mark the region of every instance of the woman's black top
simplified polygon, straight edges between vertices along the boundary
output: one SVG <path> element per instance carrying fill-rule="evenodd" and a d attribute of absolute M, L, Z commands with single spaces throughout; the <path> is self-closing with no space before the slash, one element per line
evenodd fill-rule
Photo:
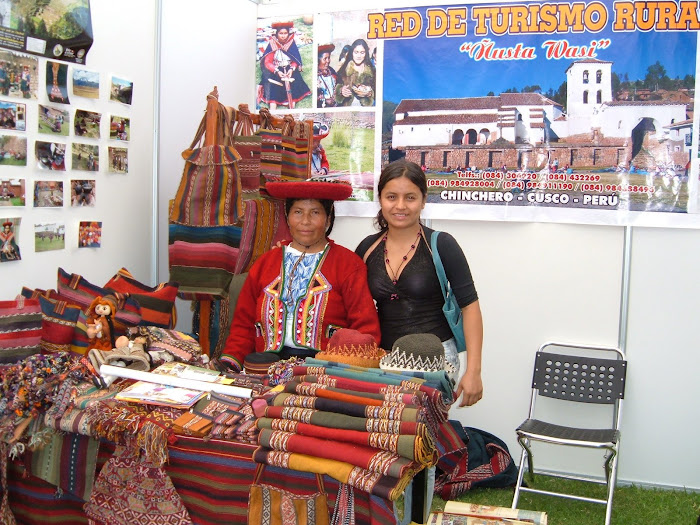
<path fill-rule="evenodd" d="M 386 269 L 384 253 L 385 244 L 382 239 L 367 258 L 368 282 L 371 293 L 377 305 L 381 331 L 381 347 L 390 351 L 396 339 L 404 335 L 415 333 L 433 333 L 443 341 L 450 339 L 453 335 L 442 311 L 444 300 L 429 247 L 430 237 L 434 230 L 424 227 L 425 239 L 421 238 L 413 256 L 404 267 L 395 286 Z M 478 297 L 467 261 L 461 248 L 455 239 L 449 233 L 441 232 L 438 238 L 438 248 L 445 271 L 459 305 L 461 309 L 475 301 Z M 364 258 L 365 253 L 374 242 L 386 232 L 381 232 L 365 238 L 358 246 L 355 253 Z"/>

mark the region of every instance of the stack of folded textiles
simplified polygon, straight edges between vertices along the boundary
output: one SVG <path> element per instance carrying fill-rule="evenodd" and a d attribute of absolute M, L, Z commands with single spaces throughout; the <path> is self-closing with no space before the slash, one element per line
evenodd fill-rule
<path fill-rule="evenodd" d="M 256 462 L 303 471 L 326 474 L 355 488 L 392 500 L 397 500 L 417 471 L 437 464 L 440 451 L 437 441 L 447 421 L 448 406 L 441 390 L 439 375 L 446 376 L 445 372 L 435 373 L 433 380 L 413 375 L 316 360 L 307 358 L 306 363 L 294 367 L 291 380 L 284 384 L 283 390 L 265 401 L 260 399 L 253 402 L 259 430 L 259 447 L 253 455 Z"/>

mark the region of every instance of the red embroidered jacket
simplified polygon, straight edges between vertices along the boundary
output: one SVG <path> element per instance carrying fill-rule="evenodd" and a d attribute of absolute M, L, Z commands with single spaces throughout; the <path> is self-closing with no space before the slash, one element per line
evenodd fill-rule
<path fill-rule="evenodd" d="M 365 334 L 370 334 L 379 342 L 380 332 L 377 312 L 367 284 L 367 271 L 364 262 L 353 252 L 330 241 L 309 284 L 307 295 L 296 304 L 295 327 L 294 331 L 297 346 L 319 350 L 326 349 L 332 330 L 340 328 L 351 328 Z M 278 351 L 283 347 L 287 306 L 281 299 L 284 286 L 287 282 L 284 275 L 282 249 L 274 248 L 261 256 L 253 265 L 239 295 L 230 330 L 221 358 L 241 370 L 246 355 L 254 351 Z"/>

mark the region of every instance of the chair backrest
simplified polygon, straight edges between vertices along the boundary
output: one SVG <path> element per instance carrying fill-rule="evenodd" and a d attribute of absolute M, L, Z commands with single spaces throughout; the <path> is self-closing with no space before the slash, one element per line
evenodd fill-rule
<path fill-rule="evenodd" d="M 599 428 L 598 423 L 610 416 L 613 429 L 619 429 L 626 381 L 627 362 L 623 351 L 618 348 L 556 342 L 545 342 L 537 351 L 533 374 L 529 418 L 540 418 L 544 415 L 547 421 L 571 425 L 575 420 L 575 425 L 590 428 Z M 573 411 L 569 409 L 547 404 L 536 412 L 537 398 L 551 398 L 556 405 L 563 401 L 581 403 L 578 410 Z"/>
<path fill-rule="evenodd" d="M 578 402 L 601 404 L 613 404 L 624 397 L 627 363 L 624 359 L 612 359 L 546 352 L 542 351 L 542 347 L 537 351 L 533 376 L 532 387 L 538 389 L 538 394 L 542 396 Z M 575 348 L 602 350 L 602 348 L 578 346 Z M 620 352 L 616 349 L 609 349 L 613 351 Z"/>

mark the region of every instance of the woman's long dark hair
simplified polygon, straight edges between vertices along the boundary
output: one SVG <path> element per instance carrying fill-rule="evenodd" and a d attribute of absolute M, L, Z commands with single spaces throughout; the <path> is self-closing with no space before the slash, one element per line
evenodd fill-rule
<path fill-rule="evenodd" d="M 327 238 L 330 234 L 333 227 L 335 218 L 334 205 L 334 201 L 327 199 L 319 199 L 297 198 L 287 198 L 285 201 L 285 217 L 288 217 L 288 215 L 294 202 L 301 200 L 316 200 L 320 202 L 330 220 L 329 225 L 325 233 Z"/>
<path fill-rule="evenodd" d="M 419 188 L 424 199 L 427 197 L 427 179 L 421 167 L 415 163 L 404 159 L 399 159 L 385 166 L 380 175 L 378 186 L 378 194 L 380 198 L 385 185 L 392 180 L 402 177 L 406 177 Z M 387 228 L 388 224 L 380 208 L 378 213 L 374 220 L 375 225 L 380 231 Z"/>
<path fill-rule="evenodd" d="M 349 62 L 353 61 L 353 52 L 356 47 L 360 44 L 365 50 L 365 57 L 363 62 L 366 66 L 370 67 L 373 73 L 373 77 L 376 72 L 375 68 L 371 61 L 369 47 L 367 43 L 364 39 L 356 39 L 351 45 L 350 49 L 347 53 L 346 57 L 341 66 L 338 70 L 338 74 L 344 77 L 348 75 L 346 69 Z"/>

